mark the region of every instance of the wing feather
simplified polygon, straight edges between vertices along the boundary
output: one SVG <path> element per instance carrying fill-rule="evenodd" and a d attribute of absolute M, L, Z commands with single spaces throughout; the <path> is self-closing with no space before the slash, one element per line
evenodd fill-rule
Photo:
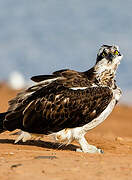
<path fill-rule="evenodd" d="M 31 77 L 31 80 L 35 82 L 39 82 L 47 80 L 54 79 L 54 78 L 63 76 L 63 72 L 64 73 L 71 71 L 72 70 L 66 69 L 62 69 L 64 70 L 59 70 L 52 73 L 54 74 L 50 75 L 39 75 Z"/>
<path fill-rule="evenodd" d="M 12 129 L 12 125 L 11 114 L 16 112 L 18 119 L 14 121 L 18 123 L 22 130 L 27 131 L 33 133 L 42 133 L 47 134 L 50 132 L 56 132 L 61 130 L 65 128 L 70 128 L 79 127 L 84 125 L 90 122 L 101 114 L 111 101 L 113 94 L 111 90 L 107 87 L 93 87 L 81 90 L 73 90 L 69 88 L 57 83 L 58 82 L 53 82 L 47 86 L 40 89 L 32 94 L 24 100 L 19 104 L 19 108 L 14 108 L 12 112 L 9 117 L 7 114 L 6 121 L 6 126 L 8 129 Z"/>
<path fill-rule="evenodd" d="M 31 80 L 35 82 L 39 82 L 52 79 L 57 77 L 55 76 L 57 75 L 37 75 L 39 76 L 35 76 L 31 77 Z"/>

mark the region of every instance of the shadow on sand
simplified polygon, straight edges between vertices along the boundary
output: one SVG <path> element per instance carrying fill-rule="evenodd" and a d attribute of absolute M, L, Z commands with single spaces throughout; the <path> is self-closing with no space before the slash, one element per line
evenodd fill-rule
<path fill-rule="evenodd" d="M 50 149 L 65 150 L 75 151 L 78 147 L 79 148 L 78 146 L 70 144 L 68 145 L 67 146 L 59 143 L 52 142 L 46 141 L 47 142 L 40 140 L 30 140 L 26 142 L 19 142 L 16 144 L 14 144 L 14 140 L 10 139 L 0 139 L 0 143 L 3 144 L 13 144 L 14 146 L 17 145 L 25 145 L 34 146 L 46 148 Z"/>

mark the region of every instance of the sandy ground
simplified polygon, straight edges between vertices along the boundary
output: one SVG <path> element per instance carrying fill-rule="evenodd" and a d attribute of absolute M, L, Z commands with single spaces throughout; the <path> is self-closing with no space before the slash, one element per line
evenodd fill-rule
<path fill-rule="evenodd" d="M 5 132 L 0 135 L 0 180 L 28 180 L 32 179 L 39 180 L 43 179 L 50 180 L 78 180 L 82 179 L 95 180 L 132 180 L 132 108 L 125 106 L 117 106 L 113 112 L 107 120 L 102 124 L 93 130 L 89 131 L 86 136 L 89 143 L 97 146 L 104 150 L 104 154 L 87 154 L 74 151 L 78 145 L 75 141 L 70 145 L 66 147 L 61 147 L 59 148 L 58 144 L 53 143 L 52 139 L 46 137 L 38 141 L 31 141 L 24 143 L 20 143 L 16 145 L 13 144 L 14 140 L 17 136 L 12 134 L 11 132 Z M 8 105 L 7 101 L 15 96 L 16 92 L 8 88 L 5 84 L 0 84 L 0 112 L 7 110 Z"/>

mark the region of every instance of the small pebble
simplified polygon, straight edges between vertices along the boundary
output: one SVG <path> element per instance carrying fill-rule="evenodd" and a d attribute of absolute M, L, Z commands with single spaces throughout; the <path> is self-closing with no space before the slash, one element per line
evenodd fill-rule
<path fill-rule="evenodd" d="M 14 155 L 14 153 L 12 152 L 8 153 L 11 155 Z"/>
<path fill-rule="evenodd" d="M 123 141 L 123 138 L 121 137 L 116 137 L 115 140 L 118 141 Z"/>
<path fill-rule="evenodd" d="M 50 160 L 54 159 L 58 159 L 57 158 L 56 156 L 36 156 L 35 159 L 52 159 Z"/>
<path fill-rule="evenodd" d="M 21 164 L 15 164 L 11 166 L 11 170 L 12 169 L 23 165 Z"/>

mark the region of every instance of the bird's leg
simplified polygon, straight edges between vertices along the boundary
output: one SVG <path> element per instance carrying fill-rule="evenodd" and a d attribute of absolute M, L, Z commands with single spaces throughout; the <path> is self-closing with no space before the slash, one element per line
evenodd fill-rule
<path fill-rule="evenodd" d="M 71 133 L 73 138 L 80 144 L 81 148 L 82 149 L 77 149 L 75 150 L 79 152 L 90 153 L 103 153 L 103 150 L 100 149 L 95 146 L 88 144 L 88 143 L 85 138 L 85 134 L 87 133 L 87 129 L 80 127 L 76 128 L 71 129 Z"/>
<path fill-rule="evenodd" d="M 85 138 L 84 136 L 86 133 L 86 131 L 82 128 L 78 127 L 80 128 L 71 128 L 71 129 L 69 128 L 65 129 L 51 135 L 54 135 L 55 140 L 62 142 L 65 142 L 67 144 L 71 143 L 74 139 L 75 140 L 80 144 L 81 148 L 82 149 L 77 149 L 75 150 L 79 152 L 90 153 L 103 153 L 103 150 L 99 149 L 96 147 L 92 145 L 88 144 L 88 143 Z"/>
<path fill-rule="evenodd" d="M 103 153 L 103 150 L 99 149 L 95 146 L 88 144 L 88 143 L 85 138 L 83 134 L 82 136 L 76 139 L 79 144 L 80 144 L 81 148 L 82 149 L 77 149 L 75 150 L 79 152 L 90 153 Z"/>
<path fill-rule="evenodd" d="M 54 140 L 55 141 L 56 141 L 63 144 L 68 145 L 69 144 L 74 140 L 72 136 L 72 132 L 71 129 L 67 128 L 68 129 L 64 129 L 56 133 L 52 133 L 51 136 Z"/>
<path fill-rule="evenodd" d="M 39 140 L 45 135 L 41 134 L 36 134 L 30 133 L 23 131 L 21 131 L 21 133 L 17 138 L 14 143 L 16 144 L 17 143 L 22 140 L 22 142 L 25 142 L 29 140 Z"/>

